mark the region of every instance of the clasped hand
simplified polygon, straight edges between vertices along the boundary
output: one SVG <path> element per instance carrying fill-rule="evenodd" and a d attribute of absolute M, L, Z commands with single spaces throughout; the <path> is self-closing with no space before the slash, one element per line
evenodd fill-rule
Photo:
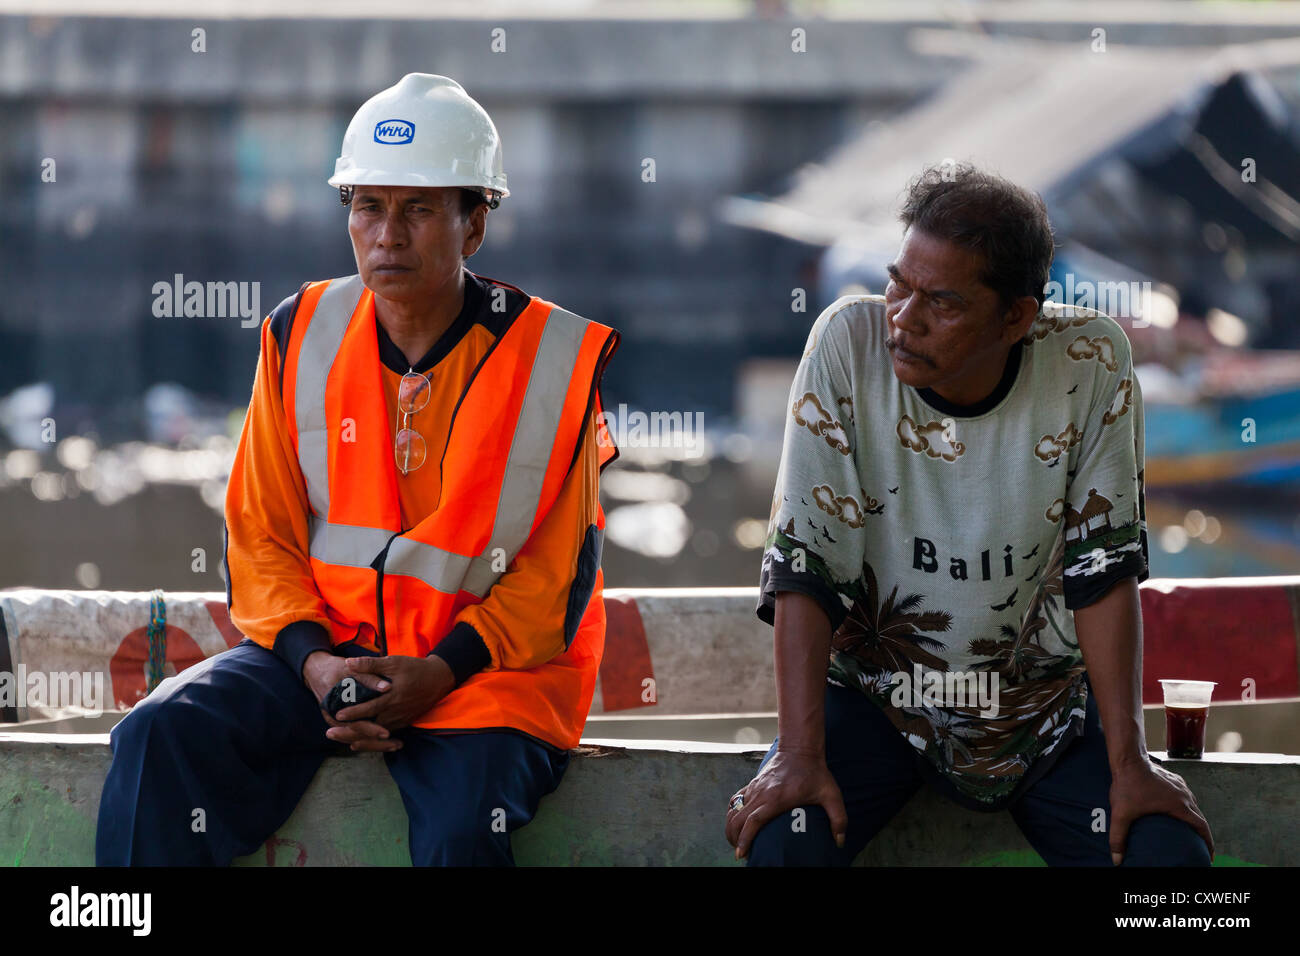
<path fill-rule="evenodd" d="M 424 658 L 401 656 L 343 658 L 326 651 L 317 651 L 308 656 L 303 667 L 303 679 L 321 704 L 337 682 L 347 677 L 382 693 L 372 700 L 341 708 L 333 718 L 322 708 L 322 714 L 329 727 L 326 734 L 331 740 L 348 744 L 353 751 L 397 751 L 403 744 L 390 733 L 408 726 L 451 691 L 456 681 L 446 661 L 436 655 Z"/>

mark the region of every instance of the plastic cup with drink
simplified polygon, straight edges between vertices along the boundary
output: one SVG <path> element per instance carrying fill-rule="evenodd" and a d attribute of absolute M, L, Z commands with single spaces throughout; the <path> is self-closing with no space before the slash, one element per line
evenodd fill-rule
<path fill-rule="evenodd" d="M 1218 682 L 1206 681 L 1162 679 L 1160 683 L 1163 689 L 1167 731 L 1166 748 L 1168 757 L 1178 759 L 1200 759 L 1204 753 L 1205 735 L 1205 726 L 1214 686 Z"/>

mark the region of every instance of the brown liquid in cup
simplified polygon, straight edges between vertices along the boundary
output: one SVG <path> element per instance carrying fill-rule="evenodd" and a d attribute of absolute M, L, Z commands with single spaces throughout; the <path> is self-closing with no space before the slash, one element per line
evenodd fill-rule
<path fill-rule="evenodd" d="M 1204 749 L 1205 725 L 1209 707 L 1186 707 L 1166 706 L 1167 753 L 1170 758 L 1185 759 L 1202 757 Z"/>

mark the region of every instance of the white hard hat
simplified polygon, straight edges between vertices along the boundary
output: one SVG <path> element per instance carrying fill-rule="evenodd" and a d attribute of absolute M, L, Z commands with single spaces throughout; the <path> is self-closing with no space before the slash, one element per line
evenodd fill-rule
<path fill-rule="evenodd" d="M 333 175 L 327 182 L 332 186 L 376 185 L 477 188 L 488 192 L 485 197 L 495 206 L 494 196 L 508 197 L 499 135 L 488 113 L 455 81 L 439 74 L 409 73 L 395 85 L 371 97 L 358 109 L 347 129 Z"/>

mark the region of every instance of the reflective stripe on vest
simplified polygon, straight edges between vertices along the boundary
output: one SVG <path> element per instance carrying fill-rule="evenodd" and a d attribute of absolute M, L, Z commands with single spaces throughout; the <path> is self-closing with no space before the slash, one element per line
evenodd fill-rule
<path fill-rule="evenodd" d="M 304 332 L 296 370 L 295 407 L 299 460 L 313 514 L 309 515 L 311 556 L 327 564 L 367 569 L 392 538 L 383 568 L 385 575 L 410 575 L 441 592 L 453 595 L 463 590 L 482 599 L 528 540 L 541 496 L 551 446 L 558 429 L 570 376 L 579 356 L 589 321 L 556 306 L 547 314 L 512 439 L 489 542 L 477 557 L 444 550 L 387 529 L 329 522 L 328 434 L 324 399 L 328 375 L 364 291 L 359 275 L 329 281 Z"/>
<path fill-rule="evenodd" d="M 298 358 L 295 394 L 295 413 L 298 441 L 298 455 L 312 511 L 321 517 L 327 517 L 329 506 L 328 469 L 328 437 L 326 425 L 325 392 L 327 378 L 348 326 L 365 288 L 359 274 L 330 281 L 322 295 L 302 340 Z"/>
<path fill-rule="evenodd" d="M 439 591 L 453 595 L 463 588 L 461 584 L 471 563 L 471 557 L 446 551 L 404 536 L 393 537 L 394 531 L 332 523 L 311 515 L 309 519 L 310 531 L 310 555 L 324 563 L 359 568 L 370 568 L 375 558 L 393 538 L 392 545 L 384 563 L 385 574 L 403 574 L 415 577 Z"/>
<path fill-rule="evenodd" d="M 549 313 L 538 348 L 512 443 L 496 511 L 491 540 L 469 567 L 462 588 L 478 596 L 484 596 L 527 541 L 540 498 L 549 451 L 557 431 L 570 375 L 578 359 L 588 321 L 557 307 Z M 498 548 L 504 553 L 504 561 L 493 559 Z M 541 462 L 541 468 L 527 466 L 527 462 Z"/>

